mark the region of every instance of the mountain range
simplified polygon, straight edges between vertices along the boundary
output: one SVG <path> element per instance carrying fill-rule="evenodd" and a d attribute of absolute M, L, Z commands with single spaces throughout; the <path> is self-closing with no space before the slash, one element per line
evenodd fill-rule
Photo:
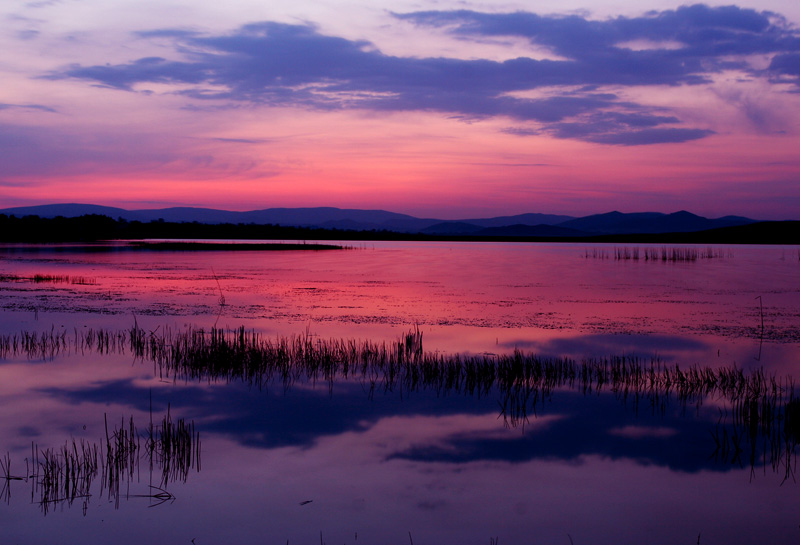
<path fill-rule="evenodd" d="M 130 221 L 148 222 L 161 220 L 169 222 L 194 222 L 210 224 L 270 224 L 274 225 L 364 231 L 371 230 L 433 235 L 574 237 L 592 235 L 681 233 L 752 224 L 758 221 L 740 216 L 728 216 L 710 219 L 684 211 L 667 214 L 651 212 L 643 213 L 630 213 L 612 212 L 581 217 L 533 213 L 510 216 L 453 220 L 422 218 L 380 210 L 342 209 L 330 207 L 302 208 L 274 208 L 241 212 L 204 208 L 180 207 L 157 209 L 133 210 L 95 205 L 70 203 L 0 209 L 0 214 L 17 216 L 36 215 L 43 218 L 64 217 L 75 217 L 92 214 Z"/>

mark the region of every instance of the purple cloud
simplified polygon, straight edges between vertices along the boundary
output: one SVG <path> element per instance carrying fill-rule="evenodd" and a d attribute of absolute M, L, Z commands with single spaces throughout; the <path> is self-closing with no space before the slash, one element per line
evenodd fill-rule
<path fill-rule="evenodd" d="M 0 110 L 24 110 L 41 111 L 51 113 L 56 113 L 57 111 L 50 107 L 44 105 L 34 104 L 16 104 L 0 103 Z"/>
<path fill-rule="evenodd" d="M 665 62 L 667 71 L 680 81 L 680 74 L 702 76 L 710 67 L 694 63 L 683 65 L 679 63 L 693 58 L 707 61 L 724 56 L 800 50 L 800 37 L 784 18 L 772 12 L 759 12 L 734 6 L 716 7 L 693 5 L 665 11 L 652 11 L 640 17 L 619 17 L 602 21 L 589 20 L 578 16 L 543 16 L 524 12 L 493 14 L 470 11 L 435 11 L 394 14 L 397 18 L 424 26 L 447 27 L 449 31 L 462 36 L 517 36 L 527 38 L 531 43 L 549 47 L 557 54 L 577 61 L 589 59 L 604 60 L 619 68 L 649 59 Z M 683 45 L 678 49 L 658 48 L 622 53 L 618 45 L 638 40 L 645 40 L 655 43 L 673 42 Z"/>
<path fill-rule="evenodd" d="M 776 79 L 789 82 L 794 84 L 800 92 L 800 53 L 783 53 L 773 57 L 769 67 L 769 71 Z"/>
<path fill-rule="evenodd" d="M 600 86 L 693 85 L 708 82 L 714 72 L 733 67 L 752 72 L 743 57 L 754 53 L 777 54 L 769 70 L 774 74 L 797 79 L 797 54 L 800 49 L 799 35 L 775 14 L 733 7 L 713 8 L 701 5 L 595 22 L 578 16 L 558 17 L 525 13 L 491 14 L 468 11 L 418 12 L 394 16 L 417 25 L 443 27 L 462 37 L 479 39 L 489 36 L 519 36 L 552 50 L 564 60 L 513 59 L 505 61 L 397 57 L 382 53 L 367 42 L 324 35 L 311 26 L 267 22 L 251 24 L 225 35 L 204 35 L 189 31 L 164 29 L 137 33 L 142 38 L 172 39 L 185 59 L 177 62 L 151 56 L 123 64 L 88 66 L 74 65 L 46 77 L 55 79 L 74 78 L 129 92 L 142 83 L 171 83 L 192 86 L 179 92 L 190 98 L 322 109 L 366 109 L 378 111 L 427 111 L 471 119 L 499 116 L 538 126 L 508 130 L 513 135 L 534 132 L 601 143 L 626 145 L 682 142 L 713 134 L 706 128 L 676 127 L 680 120 L 664 111 L 625 101 L 614 94 L 596 92 Z M 547 96 L 520 99 L 512 93 L 547 88 Z M 637 51 L 620 45 L 643 40 L 655 45 Z M 659 43 L 678 44 L 663 48 Z"/>

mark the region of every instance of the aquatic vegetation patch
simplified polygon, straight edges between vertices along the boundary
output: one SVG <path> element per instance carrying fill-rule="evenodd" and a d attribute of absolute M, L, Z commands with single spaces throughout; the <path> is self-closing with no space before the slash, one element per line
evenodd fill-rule
<path fill-rule="evenodd" d="M 709 400 L 720 406 L 722 425 L 712 432 L 716 450 L 711 454 L 723 463 L 761 465 L 794 480 L 799 413 L 793 378 L 769 374 L 762 368 L 747 372 L 735 366 L 716 367 L 668 365 L 656 357 L 615 356 L 574 359 L 563 357 L 546 357 L 518 350 L 505 354 L 445 354 L 423 350 L 422 332 L 417 326 L 393 342 L 333 338 L 324 340 L 308 333 L 268 338 L 247 329 L 197 328 L 145 330 L 135 325 L 126 331 L 75 330 L 74 336 L 61 331 L 0 336 L 0 358 L 21 354 L 40 359 L 71 351 L 130 352 L 134 359 L 152 362 L 155 375 L 162 380 L 185 381 L 242 382 L 260 389 L 277 383 L 286 390 L 297 384 L 324 384 L 332 391 L 336 380 L 359 380 L 368 396 L 383 392 L 433 392 L 438 396 L 456 394 L 481 397 L 498 396 L 499 415 L 508 426 L 522 426 L 559 390 L 573 390 L 587 395 L 608 392 L 637 412 L 641 406 L 663 415 L 671 404 L 698 410 Z"/>
<path fill-rule="evenodd" d="M 96 487 L 99 486 L 99 494 L 119 507 L 121 499 L 148 498 L 152 507 L 175 498 L 167 489 L 172 481 L 186 481 L 191 470 L 200 472 L 200 436 L 193 422 L 187 422 L 183 419 L 173 420 L 169 410 L 160 423 L 154 426 L 152 418 L 146 431 L 142 432 L 137 428 L 132 417 L 109 430 L 107 414 L 105 418 L 105 438 L 97 442 L 72 438 L 59 447 L 40 448 L 39 444 L 31 443 L 30 455 L 24 459 L 25 472 L 17 475 L 12 468 L 10 453 L 6 453 L 0 460 L 0 479 L 3 483 L 0 495 L 6 502 L 10 502 L 12 482 L 19 481 L 30 484 L 32 502 L 38 504 L 45 515 L 57 505 L 71 506 L 77 500 L 83 501 L 84 516 Z M 130 485 L 136 482 L 141 473 L 140 466 L 142 460 L 146 461 L 150 483 L 146 494 L 130 494 Z M 153 475 L 161 472 L 159 485 L 153 484 Z"/>
<path fill-rule="evenodd" d="M 0 274 L 0 282 L 27 282 L 37 284 L 43 283 L 62 284 L 85 285 L 96 285 L 98 280 L 94 277 L 63 275 L 58 275 L 38 273 L 30 276 L 26 276 L 13 274 Z"/>
<path fill-rule="evenodd" d="M 714 248 L 710 246 L 705 248 L 689 247 L 669 247 L 665 246 L 659 247 L 646 246 L 642 247 L 635 246 L 633 247 L 615 247 L 611 249 L 600 247 L 585 250 L 583 257 L 587 259 L 598 259 L 602 260 L 611 259 L 618 261 L 674 262 L 695 262 L 699 260 L 733 258 L 733 250 Z"/>

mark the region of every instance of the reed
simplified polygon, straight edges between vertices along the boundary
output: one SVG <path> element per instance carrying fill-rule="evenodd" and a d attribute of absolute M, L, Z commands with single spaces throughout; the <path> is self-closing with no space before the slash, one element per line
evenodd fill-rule
<path fill-rule="evenodd" d="M 59 447 L 55 448 L 40 449 L 32 444 L 32 457 L 30 463 L 33 471 L 29 476 L 33 484 L 32 496 L 38 491 L 38 503 L 46 514 L 54 504 L 63 502 L 70 505 L 77 499 L 87 498 L 91 496 L 89 489 L 100 467 L 98 458 L 99 450 L 97 444 L 92 444 L 82 440 L 78 443 L 75 439 Z"/>
<path fill-rule="evenodd" d="M 509 427 L 525 426 L 529 414 L 533 414 L 560 389 L 591 393 L 609 392 L 622 402 L 637 406 L 644 401 L 654 411 L 665 412 L 670 403 L 699 408 L 708 397 L 726 402 L 732 427 L 716 437 L 721 460 L 732 459 L 724 454 L 738 452 L 734 440 L 754 446 L 757 438 L 766 439 L 770 446 L 769 459 L 774 469 L 783 468 L 788 478 L 793 477 L 793 455 L 800 437 L 796 432 L 798 419 L 792 378 L 769 375 L 762 368 L 748 373 L 734 366 L 717 368 L 668 365 L 656 358 L 621 356 L 575 360 L 569 358 L 545 357 L 517 350 L 510 354 L 492 355 L 443 354 L 423 351 L 422 333 L 417 326 L 393 342 L 346 339 L 321 339 L 308 333 L 267 338 L 245 328 L 205 330 L 191 327 L 176 331 L 167 328 L 148 332 L 135 325 L 125 333 L 96 330 L 76 331 L 74 339 L 54 331 L 43 337 L 23 333 L 11 339 L 0 338 L 0 357 L 19 353 L 41 355 L 71 350 L 130 351 L 136 359 L 153 363 L 155 375 L 164 380 L 240 381 L 261 389 L 277 383 L 286 391 L 296 383 L 326 383 L 331 390 L 336 380 L 360 380 L 369 396 L 380 391 L 432 391 L 441 396 L 451 393 L 481 397 L 497 394 L 500 416 Z M 148 447 L 151 453 L 170 459 L 197 460 L 198 449 L 192 456 L 194 429 L 175 429 L 168 413 L 161 425 L 163 451 Z M 185 438 L 180 441 L 188 451 L 176 451 L 171 447 L 175 433 Z M 117 444 L 113 452 L 126 452 L 122 444 Z M 163 483 L 176 478 L 165 473 Z M 758 462 L 754 453 L 750 461 Z"/>
<path fill-rule="evenodd" d="M 150 498 L 155 506 L 175 498 L 166 488 L 170 481 L 186 481 L 191 470 L 200 471 L 200 439 L 193 422 L 187 423 L 182 419 L 174 420 L 168 412 L 160 426 L 151 426 L 142 434 L 136 427 L 132 418 L 121 420 L 119 427 L 109 429 L 107 417 L 105 417 L 105 438 L 99 442 L 72 439 L 59 447 L 41 448 L 32 442 L 30 457 L 25 460 L 27 469 L 24 476 L 15 476 L 11 471 L 10 454 L 0 458 L 0 476 L 4 483 L 1 496 L 9 501 L 11 492 L 11 481 L 25 481 L 30 483 L 32 502 L 37 503 L 46 515 L 55 505 L 70 506 L 77 500 L 83 500 L 84 511 L 95 487 L 119 508 L 120 499 L 133 497 Z M 149 461 L 149 475 L 160 472 L 161 486 L 150 485 L 150 494 L 130 494 L 126 491 L 140 476 L 140 462 L 143 458 Z M 146 445 L 142 449 L 142 438 Z"/>
<path fill-rule="evenodd" d="M 599 259 L 603 260 L 612 258 L 617 261 L 632 261 L 684 263 L 693 262 L 700 260 L 733 258 L 733 252 L 729 250 L 718 249 L 709 246 L 703 249 L 694 247 L 655 247 L 649 246 L 641 247 L 636 246 L 632 247 L 615 247 L 611 253 L 605 248 L 584 249 L 584 259 Z"/>
<path fill-rule="evenodd" d="M 709 368 L 697 365 L 686 368 L 665 364 L 656 358 L 646 359 L 629 356 L 614 356 L 577 361 L 567 358 L 547 358 L 518 351 L 503 355 L 449 355 L 425 352 L 422 345 L 422 333 L 416 327 L 393 343 L 378 343 L 341 339 L 322 340 L 308 334 L 268 339 L 246 329 L 208 331 L 189 329 L 140 347 L 140 354 L 153 361 L 160 376 L 177 380 L 243 381 L 261 388 L 276 380 L 286 389 L 296 382 L 326 381 L 331 388 L 336 379 L 360 379 L 370 395 L 376 391 L 434 391 L 439 395 L 454 393 L 482 397 L 494 392 L 499 395 L 500 415 L 508 426 L 524 426 L 529 416 L 561 389 L 577 390 L 585 394 L 608 391 L 623 402 L 637 405 L 644 400 L 655 411 L 665 412 L 672 399 L 683 407 L 700 407 L 706 398 L 726 399 L 732 428 L 729 437 L 750 444 L 753 454 L 759 438 L 764 438 L 771 447 L 767 458 L 775 471 L 785 471 L 785 478 L 793 478 L 794 454 L 800 436 L 784 425 L 789 421 L 797 422 L 798 416 L 788 419 L 787 412 L 795 410 L 793 379 L 766 374 L 763 368 L 747 373 L 736 367 Z M 760 460 L 754 454 L 749 459 L 753 466 Z M 156 346 L 155 352 L 147 353 L 147 346 Z M 749 430 L 749 435 L 742 435 L 741 430 Z"/>
<path fill-rule="evenodd" d="M 130 345 L 129 331 L 99 328 L 73 329 L 74 335 L 68 335 L 66 328 L 57 330 L 53 325 L 49 331 L 23 331 L 12 334 L 0 335 L 0 358 L 5 359 L 19 355 L 23 355 L 32 360 L 51 360 L 60 355 L 68 355 L 74 353 L 96 352 L 101 353 L 125 353 Z"/>
<path fill-rule="evenodd" d="M 152 473 L 155 464 L 161 468 L 161 486 L 165 487 L 170 481 L 179 481 L 186 482 L 191 467 L 200 472 L 200 451 L 201 445 L 199 433 L 195 428 L 194 422 L 187 423 L 182 419 L 172 421 L 170 406 L 159 427 L 154 425 L 151 419 L 146 436 L 146 447 Z"/>
<path fill-rule="evenodd" d="M 86 285 L 93 285 L 97 284 L 97 279 L 93 277 L 48 274 L 42 273 L 37 273 L 31 276 L 24 276 L 12 274 L 0 274 L 0 282 L 16 282 L 45 283 L 59 284 L 64 283 Z"/>
<path fill-rule="evenodd" d="M 609 258 L 608 251 L 604 248 L 599 248 L 595 247 L 591 249 L 591 253 L 587 247 L 584 253 L 584 258 L 588 259 L 592 258 L 593 259 L 599 259 L 604 260 Z"/>

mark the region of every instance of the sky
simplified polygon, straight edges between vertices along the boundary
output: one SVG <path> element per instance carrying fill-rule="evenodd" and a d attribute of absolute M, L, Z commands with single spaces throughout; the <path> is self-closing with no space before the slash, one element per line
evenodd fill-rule
<path fill-rule="evenodd" d="M 732 214 L 761 219 L 800 219 L 800 4 L 794 0 L 769 0 L 691 4 L 665 0 L 460 1 L 456 0 L 226 0 L 3 0 L 0 13 L 0 208 L 76 201 L 134 209 L 188 206 L 237 210 L 322 206 L 375 209 L 446 219 L 500 216 L 531 212 L 582 215 L 612 211 L 668 213 L 683 210 L 713 218 Z"/>

